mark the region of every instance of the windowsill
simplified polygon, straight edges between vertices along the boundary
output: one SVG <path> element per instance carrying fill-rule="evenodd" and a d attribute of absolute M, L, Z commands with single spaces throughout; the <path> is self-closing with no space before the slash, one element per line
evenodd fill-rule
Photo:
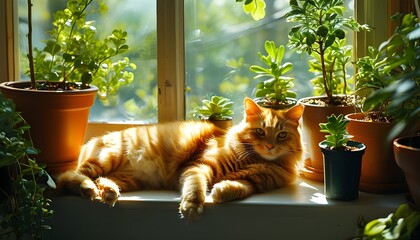
<path fill-rule="evenodd" d="M 124 193 L 117 204 L 112 208 L 96 202 L 92 202 L 77 196 L 64 195 L 55 197 L 52 204 L 56 214 L 51 220 L 50 224 L 53 229 L 46 232 L 46 239 L 131 239 L 137 236 L 143 239 L 272 239 L 345 239 L 356 235 L 358 217 L 362 216 L 367 220 L 379 217 L 384 217 L 395 210 L 400 204 L 405 202 L 404 194 L 381 195 L 359 192 L 359 200 L 346 202 L 328 200 L 323 196 L 323 184 L 300 178 L 295 185 L 280 189 L 267 193 L 255 195 L 243 200 L 219 204 L 213 204 L 210 198 L 206 200 L 203 216 L 196 223 L 188 224 L 176 214 L 179 202 L 179 193 L 172 191 L 143 191 Z"/>

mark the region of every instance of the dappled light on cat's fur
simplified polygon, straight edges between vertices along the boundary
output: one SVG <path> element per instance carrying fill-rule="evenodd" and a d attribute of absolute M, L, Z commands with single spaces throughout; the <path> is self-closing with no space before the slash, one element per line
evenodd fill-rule
<path fill-rule="evenodd" d="M 286 110 L 273 110 L 260 107 L 247 97 L 244 101 L 245 115 L 243 121 L 226 131 L 206 122 L 174 122 L 135 127 L 111 133 L 92 139 L 82 147 L 77 168 L 58 176 L 57 183 L 59 188 L 65 189 L 93 200 L 98 200 L 114 206 L 121 192 L 141 190 L 180 190 L 181 194 L 179 210 L 182 216 L 191 221 L 196 219 L 203 213 L 207 194 L 217 203 L 246 198 L 253 194 L 265 192 L 294 183 L 298 175 L 298 166 L 301 160 L 303 151 L 299 129 L 299 120 L 303 112 L 303 106 L 298 105 Z"/>

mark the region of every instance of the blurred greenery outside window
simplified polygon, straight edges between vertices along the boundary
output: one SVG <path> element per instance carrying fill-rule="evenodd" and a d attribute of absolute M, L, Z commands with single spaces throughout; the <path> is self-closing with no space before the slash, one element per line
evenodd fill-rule
<path fill-rule="evenodd" d="M 266 17 L 259 21 L 255 21 L 248 15 L 243 12 L 242 5 L 234 0 L 184 0 L 185 68 L 185 119 L 192 119 L 191 111 L 195 106 L 200 105 L 202 99 L 215 95 L 227 97 L 234 101 L 234 121 L 237 122 L 242 119 L 243 100 L 246 96 L 253 97 L 253 90 L 259 80 L 252 79 L 256 75 L 248 69 L 250 65 L 261 64 L 257 52 L 264 52 L 264 41 L 269 40 L 278 44 L 286 45 L 288 41 L 288 34 L 291 24 L 286 22 L 283 16 L 289 9 L 289 1 L 281 0 L 266 0 Z M 91 110 L 90 121 L 95 122 L 109 122 L 134 121 L 142 123 L 158 122 L 157 42 L 156 25 L 156 1 L 146 0 L 124 0 L 124 4 L 118 0 L 103 0 L 108 7 L 106 14 L 95 13 L 90 17 L 97 22 L 96 26 L 99 34 L 108 35 L 115 28 L 122 28 L 128 32 L 128 43 L 130 50 L 126 56 L 138 66 L 134 73 L 134 81 L 128 86 L 121 88 L 114 104 L 107 106 L 97 100 Z M 41 40 L 47 37 L 43 34 L 49 30 L 53 12 L 65 6 L 67 0 L 34 0 L 33 17 L 34 27 L 34 46 L 39 48 L 43 46 Z M 304 55 L 297 54 L 286 48 L 285 61 L 291 61 L 294 66 L 289 76 L 295 77 L 295 89 L 299 98 L 312 95 L 313 89 L 308 79 L 312 78 L 313 74 L 308 71 L 308 58 Z M 28 79 L 24 72 L 27 62 L 26 55 L 28 48 L 26 42 L 27 24 L 26 11 L 26 0 L 19 0 L 19 34 L 21 79 Z M 345 4 L 348 10 L 348 14 L 353 14 L 353 0 L 345 0 Z M 353 37 L 349 31 L 347 38 L 347 43 L 352 45 Z"/>

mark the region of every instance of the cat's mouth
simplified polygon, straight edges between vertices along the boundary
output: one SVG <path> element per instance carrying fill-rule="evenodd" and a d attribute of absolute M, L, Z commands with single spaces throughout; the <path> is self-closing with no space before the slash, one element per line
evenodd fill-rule
<path fill-rule="evenodd" d="M 257 149 L 258 154 L 262 157 L 267 160 L 274 160 L 278 159 L 278 155 L 275 152 L 274 148 L 273 148 L 264 147 L 260 149 Z"/>

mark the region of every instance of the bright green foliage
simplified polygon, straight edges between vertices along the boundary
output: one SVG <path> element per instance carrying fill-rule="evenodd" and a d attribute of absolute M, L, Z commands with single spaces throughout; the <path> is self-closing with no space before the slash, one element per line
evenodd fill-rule
<path fill-rule="evenodd" d="M 233 105 L 233 103 L 230 99 L 218 96 L 212 96 L 210 100 L 206 99 L 202 100 L 202 104 L 201 106 L 197 106 L 193 111 L 193 115 L 201 119 L 206 120 L 226 120 L 231 119 L 231 117 L 234 113 L 232 109 Z"/>
<path fill-rule="evenodd" d="M 0 188 L 0 214 L 2 217 L 0 224 L 0 240 L 3 235 L 13 234 L 18 240 L 23 235 L 27 235 L 34 239 L 41 239 L 43 230 L 51 228 L 45 222 L 47 218 L 52 216 L 53 212 L 50 208 L 50 199 L 44 197 L 44 191 L 50 187 L 55 187 L 55 183 L 44 169 L 44 166 L 39 165 L 28 155 L 34 155 L 38 152 L 33 146 L 32 142 L 24 137 L 28 130 L 29 126 L 15 109 L 14 103 L 0 95 L 0 168 L 9 170 L 15 173 L 9 175 L 9 187 L 4 181 L 1 185 L 7 187 L 4 189 Z"/>
<path fill-rule="evenodd" d="M 352 58 L 353 50 L 351 45 L 345 45 L 346 41 L 345 39 L 340 39 L 342 40 L 335 41 L 332 46 L 325 51 L 324 59 L 325 65 L 327 88 L 330 89 L 333 95 L 340 94 L 352 94 L 352 89 L 350 85 L 354 82 L 352 77 L 347 74 L 347 68 L 351 63 Z M 323 84 L 322 69 L 320 58 L 320 56 L 316 54 L 312 54 L 313 59 L 309 60 L 309 71 L 314 73 L 315 77 L 311 81 L 314 88 L 314 95 L 321 95 L 325 94 L 325 89 Z"/>
<path fill-rule="evenodd" d="M 328 117 L 328 122 L 326 123 L 321 123 L 319 124 L 321 131 L 320 129 L 321 132 L 329 134 L 330 135 L 326 135 L 326 139 L 324 142 L 332 149 L 339 149 L 345 147 L 347 143 L 352 136 L 347 133 L 346 127 L 349 122 L 349 120 L 345 119 L 343 115 L 341 113 L 338 117 L 333 114 L 332 115 Z"/>
<path fill-rule="evenodd" d="M 343 5 L 343 0 L 290 0 L 291 11 L 286 14 L 287 20 L 297 24 L 289 31 L 289 47 L 300 53 L 306 53 L 311 56 L 315 56 L 321 68 L 323 92 L 332 100 L 334 91 L 332 82 L 328 82 L 328 76 L 327 61 L 326 57 L 327 53 L 333 56 L 337 56 L 336 52 L 341 44 L 339 41 L 345 39 L 345 32 L 342 28 L 347 28 L 354 31 L 365 30 L 370 29 L 365 25 L 361 25 L 355 21 L 352 17 L 343 17 L 346 9 Z M 330 54 L 326 51 L 330 49 Z M 338 65 L 337 68 L 342 67 Z"/>
<path fill-rule="evenodd" d="M 393 239 L 411 239 L 411 235 L 416 228 L 420 223 L 420 212 L 416 211 L 406 204 L 401 204 L 395 213 L 390 213 L 386 218 L 382 218 L 374 219 L 365 225 L 363 235 L 363 239 L 369 240 L 372 239 L 378 240 Z"/>
<path fill-rule="evenodd" d="M 265 41 L 265 49 L 268 55 L 264 55 L 259 52 L 258 54 L 261 60 L 266 66 L 251 65 L 250 70 L 258 74 L 258 75 L 254 77 L 255 79 L 260 78 L 266 79 L 257 85 L 255 93 L 256 97 L 261 97 L 270 99 L 274 99 L 279 102 L 286 102 L 286 98 L 296 98 L 296 93 L 291 90 L 294 87 L 293 78 L 284 76 L 283 75 L 292 70 L 293 66 L 291 62 L 282 63 L 285 51 L 285 47 L 281 44 L 278 48 L 273 41 Z"/>
<path fill-rule="evenodd" d="M 370 55 L 359 59 L 357 62 L 358 71 L 356 75 L 357 79 L 356 93 L 362 100 L 362 107 L 363 111 L 379 111 L 386 118 L 393 122 L 398 124 L 394 130 L 393 136 L 397 135 L 406 127 L 414 124 L 420 117 L 420 26 L 418 18 L 412 14 L 401 15 L 397 14 L 392 17 L 397 21 L 401 21 L 394 34 L 377 49 L 370 47 L 369 50 Z"/>
<path fill-rule="evenodd" d="M 259 20 L 265 17 L 265 9 L 266 5 L 264 0 L 236 0 L 236 2 L 244 2 L 243 5 L 243 9 L 245 13 L 251 14 L 254 20 Z"/>
<path fill-rule="evenodd" d="M 121 60 L 112 60 L 115 56 L 123 54 L 127 52 L 129 48 L 126 43 L 127 39 L 127 32 L 119 29 L 114 29 L 111 34 L 103 39 L 98 39 L 97 29 L 94 25 L 95 21 L 87 21 L 86 18 L 89 13 L 96 12 L 107 7 L 100 0 L 98 9 L 94 8 L 93 0 L 71 0 L 67 2 L 67 9 L 57 11 L 54 15 L 53 27 L 48 33 L 51 37 L 45 41 L 45 46 L 42 50 L 38 49 L 34 49 L 34 61 L 35 79 L 40 80 L 70 82 L 80 82 L 84 85 L 95 84 L 99 89 L 99 95 L 101 100 L 107 101 L 107 97 L 114 97 L 118 88 L 123 85 L 131 83 L 135 77 L 130 71 L 136 68 L 135 64 L 129 62 L 128 57 Z"/>

